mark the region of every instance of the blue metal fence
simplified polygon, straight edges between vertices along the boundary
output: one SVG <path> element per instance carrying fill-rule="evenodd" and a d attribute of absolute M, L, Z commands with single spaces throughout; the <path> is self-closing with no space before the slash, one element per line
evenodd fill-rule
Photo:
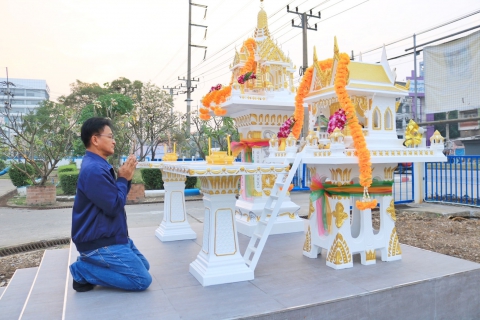
<path fill-rule="evenodd" d="M 479 199 L 479 168 L 480 156 L 447 156 L 447 162 L 431 162 L 425 164 L 425 195 L 424 200 L 431 202 L 442 202 L 475 206 L 480 206 Z"/>

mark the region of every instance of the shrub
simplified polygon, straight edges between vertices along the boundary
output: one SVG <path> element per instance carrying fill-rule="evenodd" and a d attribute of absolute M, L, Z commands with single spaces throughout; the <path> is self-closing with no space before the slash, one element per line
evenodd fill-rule
<path fill-rule="evenodd" d="M 151 168 L 143 168 L 145 169 L 141 169 L 141 173 L 142 179 L 145 185 L 145 190 L 156 190 L 163 189 L 163 185 L 162 174 L 160 170 L 159 169 Z"/>
<path fill-rule="evenodd" d="M 76 194 L 76 190 L 79 173 L 78 171 L 65 171 L 67 172 L 63 172 L 59 173 L 59 177 L 60 185 L 65 195 L 72 195 Z"/>
<path fill-rule="evenodd" d="M 197 179 L 197 177 L 187 177 L 185 184 L 186 185 L 185 188 L 188 189 L 192 189 L 196 187 Z"/>
<path fill-rule="evenodd" d="M 69 172 L 73 172 L 77 171 L 77 169 L 76 164 L 70 164 L 68 165 L 59 166 L 58 169 L 58 173 Z"/>
<path fill-rule="evenodd" d="M 14 186 L 19 187 L 29 185 L 33 184 L 31 183 L 33 182 L 29 179 L 28 175 L 21 171 L 16 167 L 18 167 L 32 175 L 36 172 L 32 165 L 28 164 L 20 163 L 12 163 L 12 164 L 9 171 L 9 176 Z"/>
<path fill-rule="evenodd" d="M 4 170 L 6 167 L 7 166 L 5 161 L 0 159 L 0 171 Z"/>

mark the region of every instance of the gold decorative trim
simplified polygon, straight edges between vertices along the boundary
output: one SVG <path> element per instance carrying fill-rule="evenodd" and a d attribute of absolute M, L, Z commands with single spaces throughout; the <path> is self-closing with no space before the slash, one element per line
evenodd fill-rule
<path fill-rule="evenodd" d="M 381 130 L 382 126 L 382 118 L 380 109 L 379 109 L 377 105 L 374 110 L 372 114 L 372 129 L 375 130 Z M 376 126 L 375 124 L 375 116 L 377 116 L 377 117 L 378 122 Z"/>
<path fill-rule="evenodd" d="M 163 169 L 160 169 L 162 173 L 162 181 L 163 179 L 164 183 L 171 182 L 185 182 L 186 180 L 186 176 L 184 175 L 168 172 L 164 172 Z"/>
<path fill-rule="evenodd" d="M 336 265 L 346 264 L 351 262 L 352 257 L 347 243 L 339 232 L 336 236 L 330 249 L 326 260 Z"/>
<path fill-rule="evenodd" d="M 333 169 L 329 169 L 331 173 L 332 180 L 335 181 L 348 182 L 352 179 L 350 179 L 352 169 L 347 168 L 343 170 L 340 168 L 336 168 L 338 169 L 331 168 Z"/>
<path fill-rule="evenodd" d="M 310 252 L 311 250 L 311 233 L 310 226 L 308 226 L 308 230 L 307 231 L 303 248 L 303 251 Z"/>
<path fill-rule="evenodd" d="M 371 260 L 375 261 L 376 259 L 376 255 L 375 250 L 368 250 L 364 253 L 366 253 L 366 261 L 373 261 Z"/>
<path fill-rule="evenodd" d="M 394 173 L 396 169 L 396 167 L 385 167 L 384 170 L 384 180 L 390 181 L 394 179 Z"/>
<path fill-rule="evenodd" d="M 344 207 L 342 203 L 341 202 L 337 202 L 335 206 L 335 211 L 331 214 L 336 218 L 336 222 L 335 223 L 338 229 L 339 228 L 340 229 L 346 219 L 350 217 L 349 216 L 345 211 L 344 213 Z"/>
<path fill-rule="evenodd" d="M 351 197 L 347 196 L 333 195 L 332 194 L 330 198 L 332 199 L 341 200 L 348 199 Z"/>
<path fill-rule="evenodd" d="M 396 228 L 393 228 L 390 238 L 389 242 L 388 251 L 388 257 L 397 256 L 397 255 L 401 255 L 401 250 L 397 235 Z"/>
<path fill-rule="evenodd" d="M 390 107 L 387 107 L 387 108 L 384 115 L 384 129 L 387 131 L 392 131 L 394 127 L 393 124 L 393 115 L 391 109 L 390 111 Z M 388 126 L 387 128 L 387 124 L 390 124 L 389 128 Z M 390 121 L 387 120 L 389 119 Z"/>
<path fill-rule="evenodd" d="M 315 211 L 315 206 L 314 208 L 313 203 L 311 199 L 309 197 L 309 206 L 308 219 L 310 219 L 312 215 Z"/>
<path fill-rule="evenodd" d="M 394 200 L 392 199 L 390 202 L 390 206 L 386 209 L 386 213 L 395 221 L 396 221 L 396 216 L 394 204 Z"/>

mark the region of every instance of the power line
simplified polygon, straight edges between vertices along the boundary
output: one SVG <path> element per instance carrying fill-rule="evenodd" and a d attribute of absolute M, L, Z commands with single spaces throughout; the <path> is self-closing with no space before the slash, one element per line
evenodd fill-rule
<path fill-rule="evenodd" d="M 231 45 L 236 43 L 236 42 L 244 37 L 250 33 L 251 33 L 251 30 L 248 31 L 241 36 L 232 42 L 221 49 L 217 51 L 206 59 L 205 60 L 205 61 L 211 59 L 219 53 L 231 46 Z M 282 5 L 282 8 L 277 11 L 273 14 L 268 17 L 271 18 L 283 10 L 284 7 Z M 168 82 L 169 84 L 174 82 L 177 80 L 173 80 Z M 203 62 L 194 67 L 194 69 L 202 64 Z M 170 76 L 165 80 L 167 81 L 172 77 Z M 308 1 L 310 0 L 305 0 L 307 1 L 302 2 L 302 4 Z M 291 1 L 290 4 L 294 2 L 296 1 Z M 184 63 L 183 61 L 182 64 Z M 180 67 L 177 69 L 178 70 Z"/>
<path fill-rule="evenodd" d="M 193 70 L 194 71 L 201 69 L 209 65 L 214 62 L 216 62 L 216 60 L 212 60 L 207 63 L 203 65 L 204 61 L 194 67 Z M 217 54 L 228 48 L 231 45 L 235 43 L 235 41 L 228 45 L 223 48 L 219 50 L 214 54 L 205 60 L 209 60 Z M 207 72 L 209 72 L 208 74 L 214 73 L 215 68 L 223 66 L 223 64 L 221 63 L 222 64 L 217 64 L 214 68 L 210 68 Z M 271 33 L 277 32 L 282 29 L 289 26 L 290 22 L 285 23 L 285 24 L 274 31 Z M 339 4 L 340 3 L 344 1 L 345 0 L 341 0 L 325 8 L 324 10 L 328 9 Z M 327 0 L 319 4 L 311 9 L 316 8 L 330 1 L 331 0 Z M 283 10 L 283 7 L 269 17 L 270 18 L 274 16 Z M 229 53 L 228 51 L 227 51 L 220 55 L 220 57 L 221 57 Z M 298 5 L 302 5 L 310 0 L 306 0 Z M 171 84 L 169 83 L 173 83 L 177 80 L 173 80 L 167 83 Z M 240 39 L 245 36 L 245 34 L 239 38 Z M 228 61 L 230 59 L 227 59 L 227 60 L 223 62 L 224 63 Z M 284 14 L 282 17 L 287 15 L 288 14 Z M 205 73 L 205 72 L 199 75 L 200 76 Z M 294 2 L 293 0 L 290 4 Z M 277 39 L 280 37 L 276 37 Z M 279 19 L 275 20 L 278 21 Z"/>
<path fill-rule="evenodd" d="M 352 9 L 361 5 L 371 0 L 367 0 L 365 1 L 360 3 L 343 11 L 320 21 L 319 23 L 321 23 L 327 20 Z M 289 41 L 298 36 L 300 34 L 298 34 L 283 42 L 282 44 L 284 44 Z"/>
<path fill-rule="evenodd" d="M 434 30 L 450 24 L 464 19 L 474 15 L 480 13 L 480 10 L 477 10 L 462 16 L 455 18 L 454 19 L 434 27 L 431 27 L 425 30 L 416 33 L 416 35 L 420 35 Z M 406 40 L 411 38 L 412 37 L 410 34 L 409 36 L 403 37 L 402 38 L 386 44 L 384 45 L 387 46 Z M 383 45 L 363 52 L 361 53 L 363 54 L 367 53 L 383 48 Z"/>

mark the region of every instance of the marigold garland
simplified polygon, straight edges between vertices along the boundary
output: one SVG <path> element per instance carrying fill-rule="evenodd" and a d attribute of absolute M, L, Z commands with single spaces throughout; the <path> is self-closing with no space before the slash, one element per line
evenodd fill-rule
<path fill-rule="evenodd" d="M 329 59 L 324 60 L 320 61 L 317 61 L 317 65 L 319 66 L 322 71 L 324 71 L 328 69 L 331 69 L 333 65 L 333 59 L 331 58 Z"/>
<path fill-rule="evenodd" d="M 348 95 L 346 88 L 348 73 L 348 65 L 350 61 L 348 54 L 342 53 L 339 60 L 334 85 L 336 94 L 341 105 L 346 112 L 348 120 L 348 126 L 350 130 L 359 161 L 359 172 L 360 170 L 359 181 L 360 185 L 366 188 L 370 187 L 372 183 L 372 173 L 370 155 L 362 130 L 357 118 L 355 108 Z M 356 205 L 360 210 L 364 210 L 368 208 L 374 208 L 377 204 L 377 200 L 372 200 L 370 201 L 357 201 Z"/>
<path fill-rule="evenodd" d="M 247 49 L 249 55 L 247 60 L 241 71 L 241 74 L 244 74 L 248 72 L 254 72 L 255 70 L 255 49 L 257 45 L 255 40 L 252 38 L 248 38 L 244 43 L 244 45 Z"/>
<path fill-rule="evenodd" d="M 297 90 L 297 93 L 295 99 L 295 109 L 293 117 L 296 122 L 292 128 L 292 132 L 296 139 L 299 139 L 303 125 L 304 121 L 304 109 L 303 102 L 305 97 L 309 93 L 313 75 L 313 66 L 311 66 L 306 69 L 300 84 Z"/>
<path fill-rule="evenodd" d="M 209 120 L 211 117 L 209 113 L 211 111 L 218 116 L 224 116 L 228 112 L 219 106 L 224 103 L 231 94 L 232 86 L 230 85 L 228 86 L 224 86 L 217 90 L 212 90 L 208 93 L 202 98 L 202 102 L 203 108 L 200 108 L 200 119 L 205 120 Z M 247 49 L 249 55 L 247 60 L 241 71 L 241 75 L 249 72 L 254 72 L 256 67 L 255 58 L 255 49 L 257 45 L 255 40 L 252 38 L 248 38 L 244 43 L 244 45 Z M 212 106 L 212 102 L 214 103 Z"/>

